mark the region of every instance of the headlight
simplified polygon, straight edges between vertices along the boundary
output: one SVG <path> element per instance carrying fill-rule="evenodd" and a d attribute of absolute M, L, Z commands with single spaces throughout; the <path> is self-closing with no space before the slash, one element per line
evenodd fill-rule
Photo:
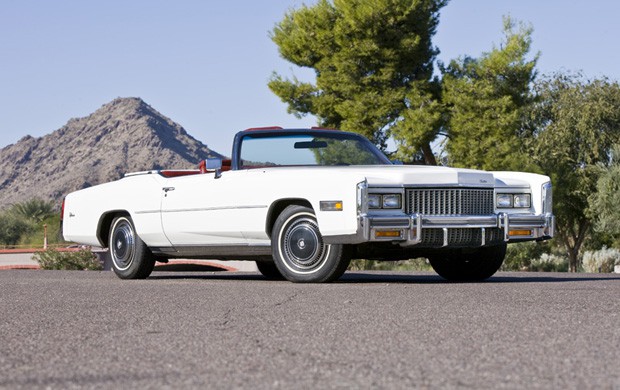
<path fill-rule="evenodd" d="M 499 208 L 511 208 L 513 204 L 513 195 L 509 194 L 498 194 L 497 197 L 496 206 Z"/>
<path fill-rule="evenodd" d="M 401 194 L 368 194 L 368 209 L 401 209 L 402 205 L 402 199 Z"/>
<path fill-rule="evenodd" d="M 514 196 L 514 202 L 513 204 L 515 208 L 530 208 L 531 204 L 531 195 L 529 194 L 517 194 L 515 195 Z"/>
<path fill-rule="evenodd" d="M 531 208 L 531 194 L 528 193 L 512 194 L 501 193 L 496 195 L 496 208 Z"/>
<path fill-rule="evenodd" d="M 368 208 L 373 209 L 377 209 L 381 208 L 381 203 L 382 203 L 381 199 L 381 195 L 375 194 L 369 194 L 368 197 Z"/>
<path fill-rule="evenodd" d="M 400 209 L 401 207 L 401 198 L 400 194 L 387 194 L 382 196 L 383 200 L 382 203 L 382 207 L 385 209 Z"/>

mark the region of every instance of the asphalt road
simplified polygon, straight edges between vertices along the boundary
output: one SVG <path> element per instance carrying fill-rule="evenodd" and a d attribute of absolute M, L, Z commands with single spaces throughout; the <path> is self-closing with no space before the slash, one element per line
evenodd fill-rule
<path fill-rule="evenodd" d="M 110 272 L 12 270 L 0 272 L 0 388 L 256 388 L 473 388 L 620 389 L 620 275 L 500 273 L 486 282 L 471 284 L 446 283 L 431 273 L 347 273 L 341 282 L 324 285 L 305 285 L 266 281 L 256 274 L 195 272 L 185 273 L 156 273 L 145 281 L 121 281 Z"/>

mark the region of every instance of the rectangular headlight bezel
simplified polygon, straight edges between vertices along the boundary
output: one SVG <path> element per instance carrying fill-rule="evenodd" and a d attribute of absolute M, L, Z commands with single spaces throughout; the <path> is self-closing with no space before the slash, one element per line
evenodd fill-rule
<path fill-rule="evenodd" d="M 513 196 L 512 194 L 508 194 L 500 193 L 502 194 L 497 194 L 496 199 L 496 207 L 499 208 L 512 208 L 513 206 Z"/>
<path fill-rule="evenodd" d="M 495 205 L 497 209 L 527 209 L 531 208 L 531 193 L 524 193 L 497 193 L 496 198 Z"/>
<path fill-rule="evenodd" d="M 513 207 L 516 208 L 530 208 L 531 206 L 531 194 L 527 193 L 522 193 L 524 194 L 514 194 L 513 201 Z"/>
<path fill-rule="evenodd" d="M 379 194 L 368 194 L 367 200 L 367 204 L 369 209 L 381 209 L 382 203 L 382 196 Z"/>
<path fill-rule="evenodd" d="M 402 199 L 401 194 L 383 194 L 382 197 L 382 208 L 385 209 L 401 209 L 402 207 Z"/>
<path fill-rule="evenodd" d="M 369 210 L 402 210 L 403 204 L 403 197 L 401 193 L 393 192 L 390 193 L 386 192 L 384 193 L 369 193 L 367 197 L 367 206 Z"/>

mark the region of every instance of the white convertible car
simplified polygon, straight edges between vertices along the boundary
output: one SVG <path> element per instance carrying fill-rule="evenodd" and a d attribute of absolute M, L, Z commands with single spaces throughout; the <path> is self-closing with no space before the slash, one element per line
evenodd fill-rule
<path fill-rule="evenodd" d="M 442 167 L 393 165 L 370 141 L 360 135 L 334 130 L 261 128 L 242 131 L 236 135 L 231 160 L 210 159 L 202 162 L 197 170 L 158 170 L 126 174 L 122 179 L 70 193 L 63 204 L 63 234 L 66 240 L 82 244 L 109 248 L 114 270 L 119 277 L 129 279 L 149 277 L 156 261 L 165 262 L 171 258 L 256 260 L 260 272 L 269 278 L 284 278 L 294 282 L 324 282 L 336 280 L 345 272 L 351 259 L 395 260 L 426 257 L 436 272 L 447 280 L 483 280 L 494 274 L 503 263 L 507 243 L 553 238 L 552 190 L 549 176 L 515 172 L 490 172 Z"/>

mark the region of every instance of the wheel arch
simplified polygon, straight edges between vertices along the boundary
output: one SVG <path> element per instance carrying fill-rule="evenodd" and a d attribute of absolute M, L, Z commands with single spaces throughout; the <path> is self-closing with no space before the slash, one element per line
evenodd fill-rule
<path fill-rule="evenodd" d="M 102 247 L 108 247 L 108 240 L 112 223 L 115 218 L 121 216 L 126 216 L 130 217 L 130 213 L 125 210 L 113 210 L 105 213 L 101 216 L 98 223 L 97 232 L 97 237 L 99 241 L 102 245 Z"/>
<path fill-rule="evenodd" d="M 285 208 L 291 205 L 305 206 L 314 210 L 311 203 L 307 199 L 299 198 L 288 198 L 284 199 L 280 199 L 272 203 L 268 211 L 266 221 L 266 225 L 265 230 L 269 238 L 271 238 L 272 231 L 276 220 Z"/>

